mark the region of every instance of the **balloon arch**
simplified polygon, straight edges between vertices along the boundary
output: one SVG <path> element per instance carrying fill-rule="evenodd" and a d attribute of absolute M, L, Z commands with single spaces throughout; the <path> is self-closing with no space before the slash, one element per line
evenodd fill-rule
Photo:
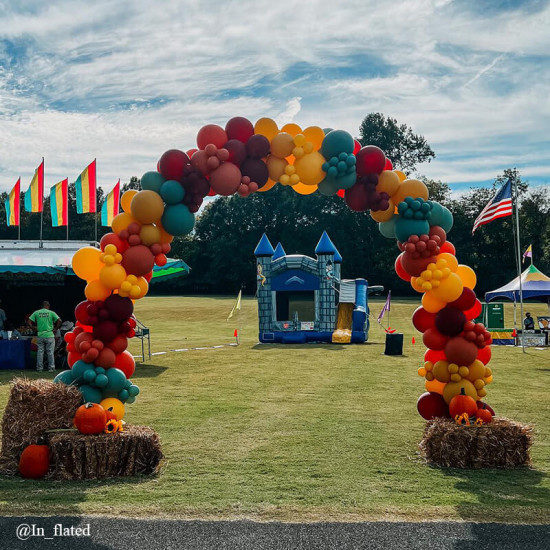
<path fill-rule="evenodd" d="M 66 335 L 69 369 L 57 376 L 58 381 L 79 386 L 85 401 L 112 407 L 119 420 L 124 416 L 124 403 L 133 403 L 140 390 L 130 381 L 135 367 L 133 356 L 127 351 L 128 339 L 136 335 L 132 302 L 146 296 L 154 265 L 164 266 L 174 236 L 188 235 L 193 229 L 195 216 L 205 196 L 238 194 L 244 198 L 255 192 L 266 192 L 278 183 L 305 195 L 318 191 L 326 196 L 339 194 L 353 211 L 369 211 L 384 237 L 396 239 L 400 252 L 395 263 L 396 273 L 422 295 L 422 305 L 413 313 L 412 322 L 422 334 L 426 346 L 425 363 L 417 371 L 425 380 L 426 392 L 418 400 L 418 410 L 425 419 L 449 415 L 449 405 L 454 397 L 465 395 L 479 402 L 487 394 L 485 386 L 493 380 L 489 366 L 491 338 L 484 325 L 473 321 L 481 312 L 481 305 L 474 292 L 477 277 L 471 268 L 457 262 L 454 246 L 446 239 L 454 221 L 449 210 L 429 197 L 427 185 L 395 169 L 380 148 L 371 145 L 362 147 L 348 132 L 313 126 L 303 129 L 293 123 L 279 128 L 273 120 L 263 117 L 254 125 L 245 118 L 235 117 L 228 121 L 225 128 L 212 124 L 204 126 L 197 134 L 197 148 L 188 151 L 170 150 L 161 155 L 156 171 L 146 172 L 141 179 L 141 191 L 127 191 L 121 198 L 122 212 L 114 218 L 111 232 L 101 239 L 100 248 L 84 247 L 74 255 L 72 263 L 75 274 L 86 281 L 86 299 L 76 307 L 76 328 Z"/>

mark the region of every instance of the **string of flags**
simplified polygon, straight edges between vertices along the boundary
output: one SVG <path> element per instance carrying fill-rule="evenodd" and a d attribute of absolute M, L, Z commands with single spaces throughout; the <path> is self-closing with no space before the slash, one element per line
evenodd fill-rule
<path fill-rule="evenodd" d="M 97 193 L 96 160 L 94 159 L 81 173 L 74 183 L 76 202 L 76 209 L 78 214 L 97 213 Z M 52 227 L 68 226 L 69 179 L 65 179 L 50 187 L 49 193 Z M 24 195 L 23 207 L 27 213 L 42 213 L 44 205 L 44 158 L 35 171 L 30 184 Z M 20 225 L 21 199 L 21 177 L 16 183 L 9 193 L 4 203 L 6 214 L 6 222 L 8 227 Z M 111 226 L 113 218 L 120 212 L 120 179 L 105 198 L 101 208 L 101 225 L 106 226 Z"/>

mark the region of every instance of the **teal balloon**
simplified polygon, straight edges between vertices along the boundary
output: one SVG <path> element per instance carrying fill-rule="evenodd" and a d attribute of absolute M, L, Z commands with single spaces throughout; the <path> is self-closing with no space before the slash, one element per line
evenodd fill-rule
<path fill-rule="evenodd" d="M 130 396 L 135 396 L 139 395 L 140 391 L 139 387 L 136 385 L 132 385 L 128 390 Z"/>
<path fill-rule="evenodd" d="M 164 177 L 158 172 L 154 171 L 144 173 L 140 181 L 143 190 L 151 190 L 156 192 L 160 194 L 160 192 L 162 185 L 165 181 Z"/>
<path fill-rule="evenodd" d="M 95 373 L 95 365 L 92 363 L 87 363 L 83 360 L 79 360 L 75 362 L 72 368 L 73 378 L 78 384 L 82 383 L 84 374 L 86 371 L 91 370 Z"/>
<path fill-rule="evenodd" d="M 135 398 L 134 396 L 130 396 L 126 401 L 127 404 L 131 404 L 135 402 Z"/>
<path fill-rule="evenodd" d="M 444 231 L 448 233 L 451 229 L 453 225 L 453 217 L 451 212 L 445 207 L 439 203 L 435 201 L 431 201 L 432 206 L 432 210 L 428 215 L 428 219 L 431 226 L 438 226 L 442 227 Z"/>
<path fill-rule="evenodd" d="M 89 384 L 93 382 L 95 380 L 96 376 L 95 369 L 87 369 L 83 374 L 82 378 L 85 383 Z"/>
<path fill-rule="evenodd" d="M 166 204 L 170 205 L 174 205 L 182 202 L 185 195 L 184 187 L 178 182 L 174 180 L 166 180 L 162 185 L 160 189 L 160 194 Z"/>
<path fill-rule="evenodd" d="M 74 379 L 72 370 L 68 370 L 60 373 L 54 378 L 53 382 L 56 383 L 63 383 L 67 385 L 69 385 L 73 383 Z"/>
<path fill-rule="evenodd" d="M 183 236 L 189 234 L 193 229 L 195 221 L 195 217 L 184 204 L 178 204 L 174 205 L 170 205 L 166 206 L 162 218 L 162 224 L 165 230 L 172 235 L 177 236 Z"/>
<path fill-rule="evenodd" d="M 357 175 L 355 171 L 351 172 L 353 173 L 347 174 L 346 174 L 336 179 L 339 189 L 348 189 L 350 188 L 356 183 Z"/>
<path fill-rule="evenodd" d="M 391 219 L 385 222 L 379 222 L 379 230 L 382 235 L 387 238 L 392 239 L 396 239 L 395 230 L 396 222 L 399 217 L 400 216 L 394 215 Z"/>
<path fill-rule="evenodd" d="M 96 387 L 101 388 L 105 388 L 108 384 L 109 380 L 107 376 L 104 374 L 98 374 L 95 379 L 94 384 Z"/>
<path fill-rule="evenodd" d="M 124 389 L 120 391 L 118 395 L 118 399 L 124 403 L 130 396 L 128 390 Z"/>
<path fill-rule="evenodd" d="M 395 223 L 395 237 L 401 242 L 406 242 L 411 235 L 417 235 L 428 234 L 430 225 L 426 220 L 407 219 L 399 217 Z"/>
<path fill-rule="evenodd" d="M 325 135 L 334 130 L 333 128 L 327 127 L 328 128 L 323 128 L 323 131 Z"/>
<path fill-rule="evenodd" d="M 124 388 L 127 380 L 125 374 L 119 369 L 115 368 L 111 368 L 107 370 L 106 376 L 108 379 L 108 384 L 104 388 L 104 392 L 112 394 L 112 393 L 117 394 Z"/>
<path fill-rule="evenodd" d="M 83 396 L 84 404 L 89 402 L 94 403 L 100 403 L 103 398 L 102 393 L 100 390 L 89 385 L 83 385 L 79 388 Z"/>
<path fill-rule="evenodd" d="M 326 196 L 331 196 L 336 194 L 339 188 L 336 180 L 328 176 L 318 185 L 318 191 L 322 194 Z"/>
<path fill-rule="evenodd" d="M 101 367 L 96 367 L 95 370 L 96 374 L 105 374 L 106 371 L 105 368 Z"/>
<path fill-rule="evenodd" d="M 333 130 L 327 134 L 323 140 L 321 147 L 321 153 L 326 159 L 330 159 L 332 157 L 337 157 L 342 151 L 350 154 L 353 153 L 354 147 L 354 139 L 348 132 L 341 130 Z"/>

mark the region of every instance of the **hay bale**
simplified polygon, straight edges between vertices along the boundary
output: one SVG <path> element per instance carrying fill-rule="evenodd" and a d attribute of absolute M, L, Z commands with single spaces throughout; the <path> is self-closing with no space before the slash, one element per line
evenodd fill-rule
<path fill-rule="evenodd" d="M 422 440 L 419 445 L 422 454 L 426 461 L 443 467 L 464 468 L 513 468 L 530 464 L 530 448 L 533 442 L 533 427 L 504 418 L 494 418 L 491 423 L 480 426 L 462 426 L 449 419 L 438 418 L 427 422 Z"/>
<path fill-rule="evenodd" d="M 82 395 L 76 387 L 59 384 L 43 379 L 31 380 L 24 378 L 16 378 L 12 381 L 10 396 L 4 412 L 2 423 L 2 447 L 0 455 L 0 473 L 13 475 L 17 473 L 19 459 L 22 452 L 28 445 L 38 443 L 46 430 L 60 428 L 68 428 L 72 426 L 74 415 L 82 400 Z"/>
<path fill-rule="evenodd" d="M 163 455 L 158 434 L 148 427 L 126 425 L 123 432 L 111 434 L 85 435 L 76 431 L 72 431 L 52 433 L 48 435 L 50 450 L 51 469 L 47 477 L 51 479 L 70 480 L 101 479 L 142 475 L 153 475 L 159 472 Z"/>

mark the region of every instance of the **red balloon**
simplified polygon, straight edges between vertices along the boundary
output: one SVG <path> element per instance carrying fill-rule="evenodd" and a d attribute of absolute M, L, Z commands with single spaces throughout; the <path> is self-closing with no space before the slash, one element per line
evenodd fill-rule
<path fill-rule="evenodd" d="M 114 351 L 108 347 L 106 347 L 100 351 L 98 356 L 95 361 L 95 365 L 105 368 L 110 368 L 115 366 L 116 359 L 116 355 Z"/>
<path fill-rule="evenodd" d="M 117 337 L 118 333 L 118 324 L 112 321 L 103 321 L 94 327 L 94 337 L 100 340 L 105 343 L 109 343 Z"/>
<path fill-rule="evenodd" d="M 211 188 L 210 189 L 210 190 L 208 194 L 208 196 L 216 196 L 217 193 Z"/>
<path fill-rule="evenodd" d="M 133 357 L 129 351 L 124 351 L 116 356 L 114 367 L 120 369 L 125 375 L 128 380 L 133 374 L 135 370 L 135 362 Z"/>
<path fill-rule="evenodd" d="M 425 352 L 424 357 L 424 361 L 429 362 L 427 361 L 434 363 L 434 364 L 438 361 L 442 360 L 446 360 L 446 356 L 444 351 L 438 350 L 433 350 L 429 349 Z"/>
<path fill-rule="evenodd" d="M 131 247 L 123 253 L 122 262 L 121 264 L 128 274 L 132 274 L 138 277 L 149 273 L 154 268 L 154 257 L 149 248 L 144 245 L 140 245 Z"/>
<path fill-rule="evenodd" d="M 143 276 L 147 282 L 150 282 L 152 278 L 153 274 L 153 271 L 150 272 L 150 273 L 143 275 Z"/>
<path fill-rule="evenodd" d="M 243 117 L 232 117 L 227 123 L 225 127 L 225 131 L 229 140 L 237 140 L 245 144 L 251 136 L 254 135 L 254 127 L 251 122 L 247 119 Z"/>
<path fill-rule="evenodd" d="M 464 312 L 465 315 L 468 320 L 472 320 L 477 318 L 478 317 L 479 317 L 482 312 L 482 305 L 480 301 L 476 299 L 474 306 Z"/>
<path fill-rule="evenodd" d="M 412 258 L 411 254 L 406 253 L 402 255 L 401 263 L 404 269 L 409 275 L 417 277 L 425 270 L 429 263 L 433 262 L 434 258 L 433 256 L 429 256 L 425 258 Z"/>
<path fill-rule="evenodd" d="M 82 353 L 81 346 L 86 343 L 90 345 L 88 346 L 87 346 L 83 349 L 89 349 L 94 338 L 93 337 L 91 333 L 86 332 L 82 332 L 75 338 L 74 343 L 75 348 L 78 353 Z"/>
<path fill-rule="evenodd" d="M 384 170 L 393 170 L 393 165 L 390 159 L 386 158 L 385 167 L 384 165 Z"/>
<path fill-rule="evenodd" d="M 368 200 L 366 186 L 360 183 L 356 183 L 350 188 L 345 190 L 345 196 L 344 194 L 345 201 L 349 208 L 354 211 L 361 212 L 367 210 Z"/>
<path fill-rule="evenodd" d="M 86 325 L 91 325 L 88 312 L 88 306 L 93 303 L 87 300 L 86 300 L 79 303 L 75 308 L 75 318 L 80 322 Z"/>
<path fill-rule="evenodd" d="M 199 149 L 204 150 L 208 144 L 214 144 L 218 149 L 222 148 L 228 140 L 228 136 L 224 129 L 217 125 L 213 124 L 209 124 L 202 127 L 197 134 L 197 145 Z"/>
<path fill-rule="evenodd" d="M 448 407 L 442 395 L 434 392 L 424 392 L 419 398 L 417 402 L 417 409 L 419 413 L 424 419 L 429 420 L 439 417 L 450 417 Z"/>
<path fill-rule="evenodd" d="M 122 297 L 117 294 L 113 294 L 104 300 L 104 306 L 108 313 L 111 321 L 120 322 L 127 320 L 133 315 L 134 307 L 131 299 L 127 297 Z"/>
<path fill-rule="evenodd" d="M 432 328 L 428 328 L 423 334 L 423 342 L 426 347 L 433 350 L 444 350 L 445 346 L 449 339 L 448 337 L 442 334 L 434 327 Z"/>
<path fill-rule="evenodd" d="M 477 356 L 477 359 L 480 361 L 485 365 L 487 365 L 491 359 L 492 352 L 491 351 L 491 347 L 488 345 L 483 348 L 479 349 Z"/>
<path fill-rule="evenodd" d="M 354 139 L 354 147 L 353 154 L 355 154 L 355 155 L 359 152 L 362 147 L 361 143 L 358 141 Z"/>
<path fill-rule="evenodd" d="M 456 255 L 456 250 L 454 246 L 451 242 L 447 241 L 445 241 L 440 247 L 440 253 L 449 253 L 453 255 Z"/>
<path fill-rule="evenodd" d="M 238 166 L 246 159 L 247 153 L 247 149 L 244 143 L 239 140 L 235 139 L 231 139 L 225 144 L 224 148 L 228 150 L 229 154 L 228 162 L 230 162 Z"/>
<path fill-rule="evenodd" d="M 209 155 L 203 150 L 199 150 L 192 156 L 191 163 L 194 168 L 202 174 L 205 175 L 209 174 L 211 170 L 208 164 Z"/>
<path fill-rule="evenodd" d="M 401 259 L 403 255 L 403 253 L 397 257 L 395 263 L 394 267 L 397 274 L 401 279 L 408 282 L 411 280 L 411 276 L 405 271 L 401 263 Z"/>
<path fill-rule="evenodd" d="M 71 331 L 72 332 L 67 332 L 64 336 L 64 340 L 65 342 L 70 344 L 74 343 L 77 334 Z"/>
<path fill-rule="evenodd" d="M 198 150 L 197 148 L 193 148 L 186 151 L 186 153 L 190 160 L 191 158 Z"/>
<path fill-rule="evenodd" d="M 460 297 L 455 301 L 448 304 L 450 306 L 461 310 L 465 312 L 474 306 L 476 302 L 476 296 L 473 290 L 466 287 L 464 287 L 463 291 Z"/>
<path fill-rule="evenodd" d="M 128 338 L 125 336 L 120 334 L 108 344 L 108 347 L 116 353 L 114 354 L 121 354 L 127 349 L 128 345 Z"/>
<path fill-rule="evenodd" d="M 339 198 L 344 198 L 345 196 L 345 190 L 343 189 L 339 189 L 337 192 L 337 196 L 341 197 Z"/>
<path fill-rule="evenodd" d="M 75 351 L 73 351 L 68 353 L 67 358 L 67 362 L 68 364 L 71 369 L 75 362 L 76 362 L 81 359 L 82 359 L 82 355 Z"/>
<path fill-rule="evenodd" d="M 227 162 L 221 165 L 210 174 L 210 184 L 215 193 L 224 196 L 229 196 L 234 194 L 240 186 L 242 175 L 238 167 L 231 163 Z"/>
<path fill-rule="evenodd" d="M 457 336 L 449 340 L 445 346 L 445 355 L 450 363 L 454 363 L 460 366 L 469 366 L 477 358 L 478 352 L 478 347 L 473 343 L 468 341 L 461 336 Z"/>
<path fill-rule="evenodd" d="M 448 306 L 446 306 L 435 315 L 435 327 L 443 334 L 449 336 L 455 336 L 461 333 L 466 322 L 466 316 L 461 310 Z"/>
<path fill-rule="evenodd" d="M 424 332 L 434 327 L 435 319 L 435 314 L 427 311 L 421 306 L 415 310 L 412 317 L 412 321 L 415 328 L 420 332 Z"/>
<path fill-rule="evenodd" d="M 384 152 L 379 148 L 373 145 L 369 145 L 364 147 L 357 153 L 356 158 L 357 158 L 356 165 L 357 173 L 359 176 L 363 176 L 374 173 L 378 174 L 383 171 L 386 163 L 386 158 Z"/>
<path fill-rule="evenodd" d="M 190 161 L 188 156 L 182 151 L 176 149 L 172 149 L 165 152 L 161 157 L 159 161 L 159 171 L 166 180 L 172 180 L 181 181 L 183 178 L 185 167 Z"/>
<path fill-rule="evenodd" d="M 120 238 L 117 234 L 113 233 L 108 233 L 102 237 L 100 243 L 100 247 L 103 252 L 107 244 L 112 244 L 116 246 L 118 252 L 121 253 L 125 251 L 128 247 L 128 242 Z"/>

